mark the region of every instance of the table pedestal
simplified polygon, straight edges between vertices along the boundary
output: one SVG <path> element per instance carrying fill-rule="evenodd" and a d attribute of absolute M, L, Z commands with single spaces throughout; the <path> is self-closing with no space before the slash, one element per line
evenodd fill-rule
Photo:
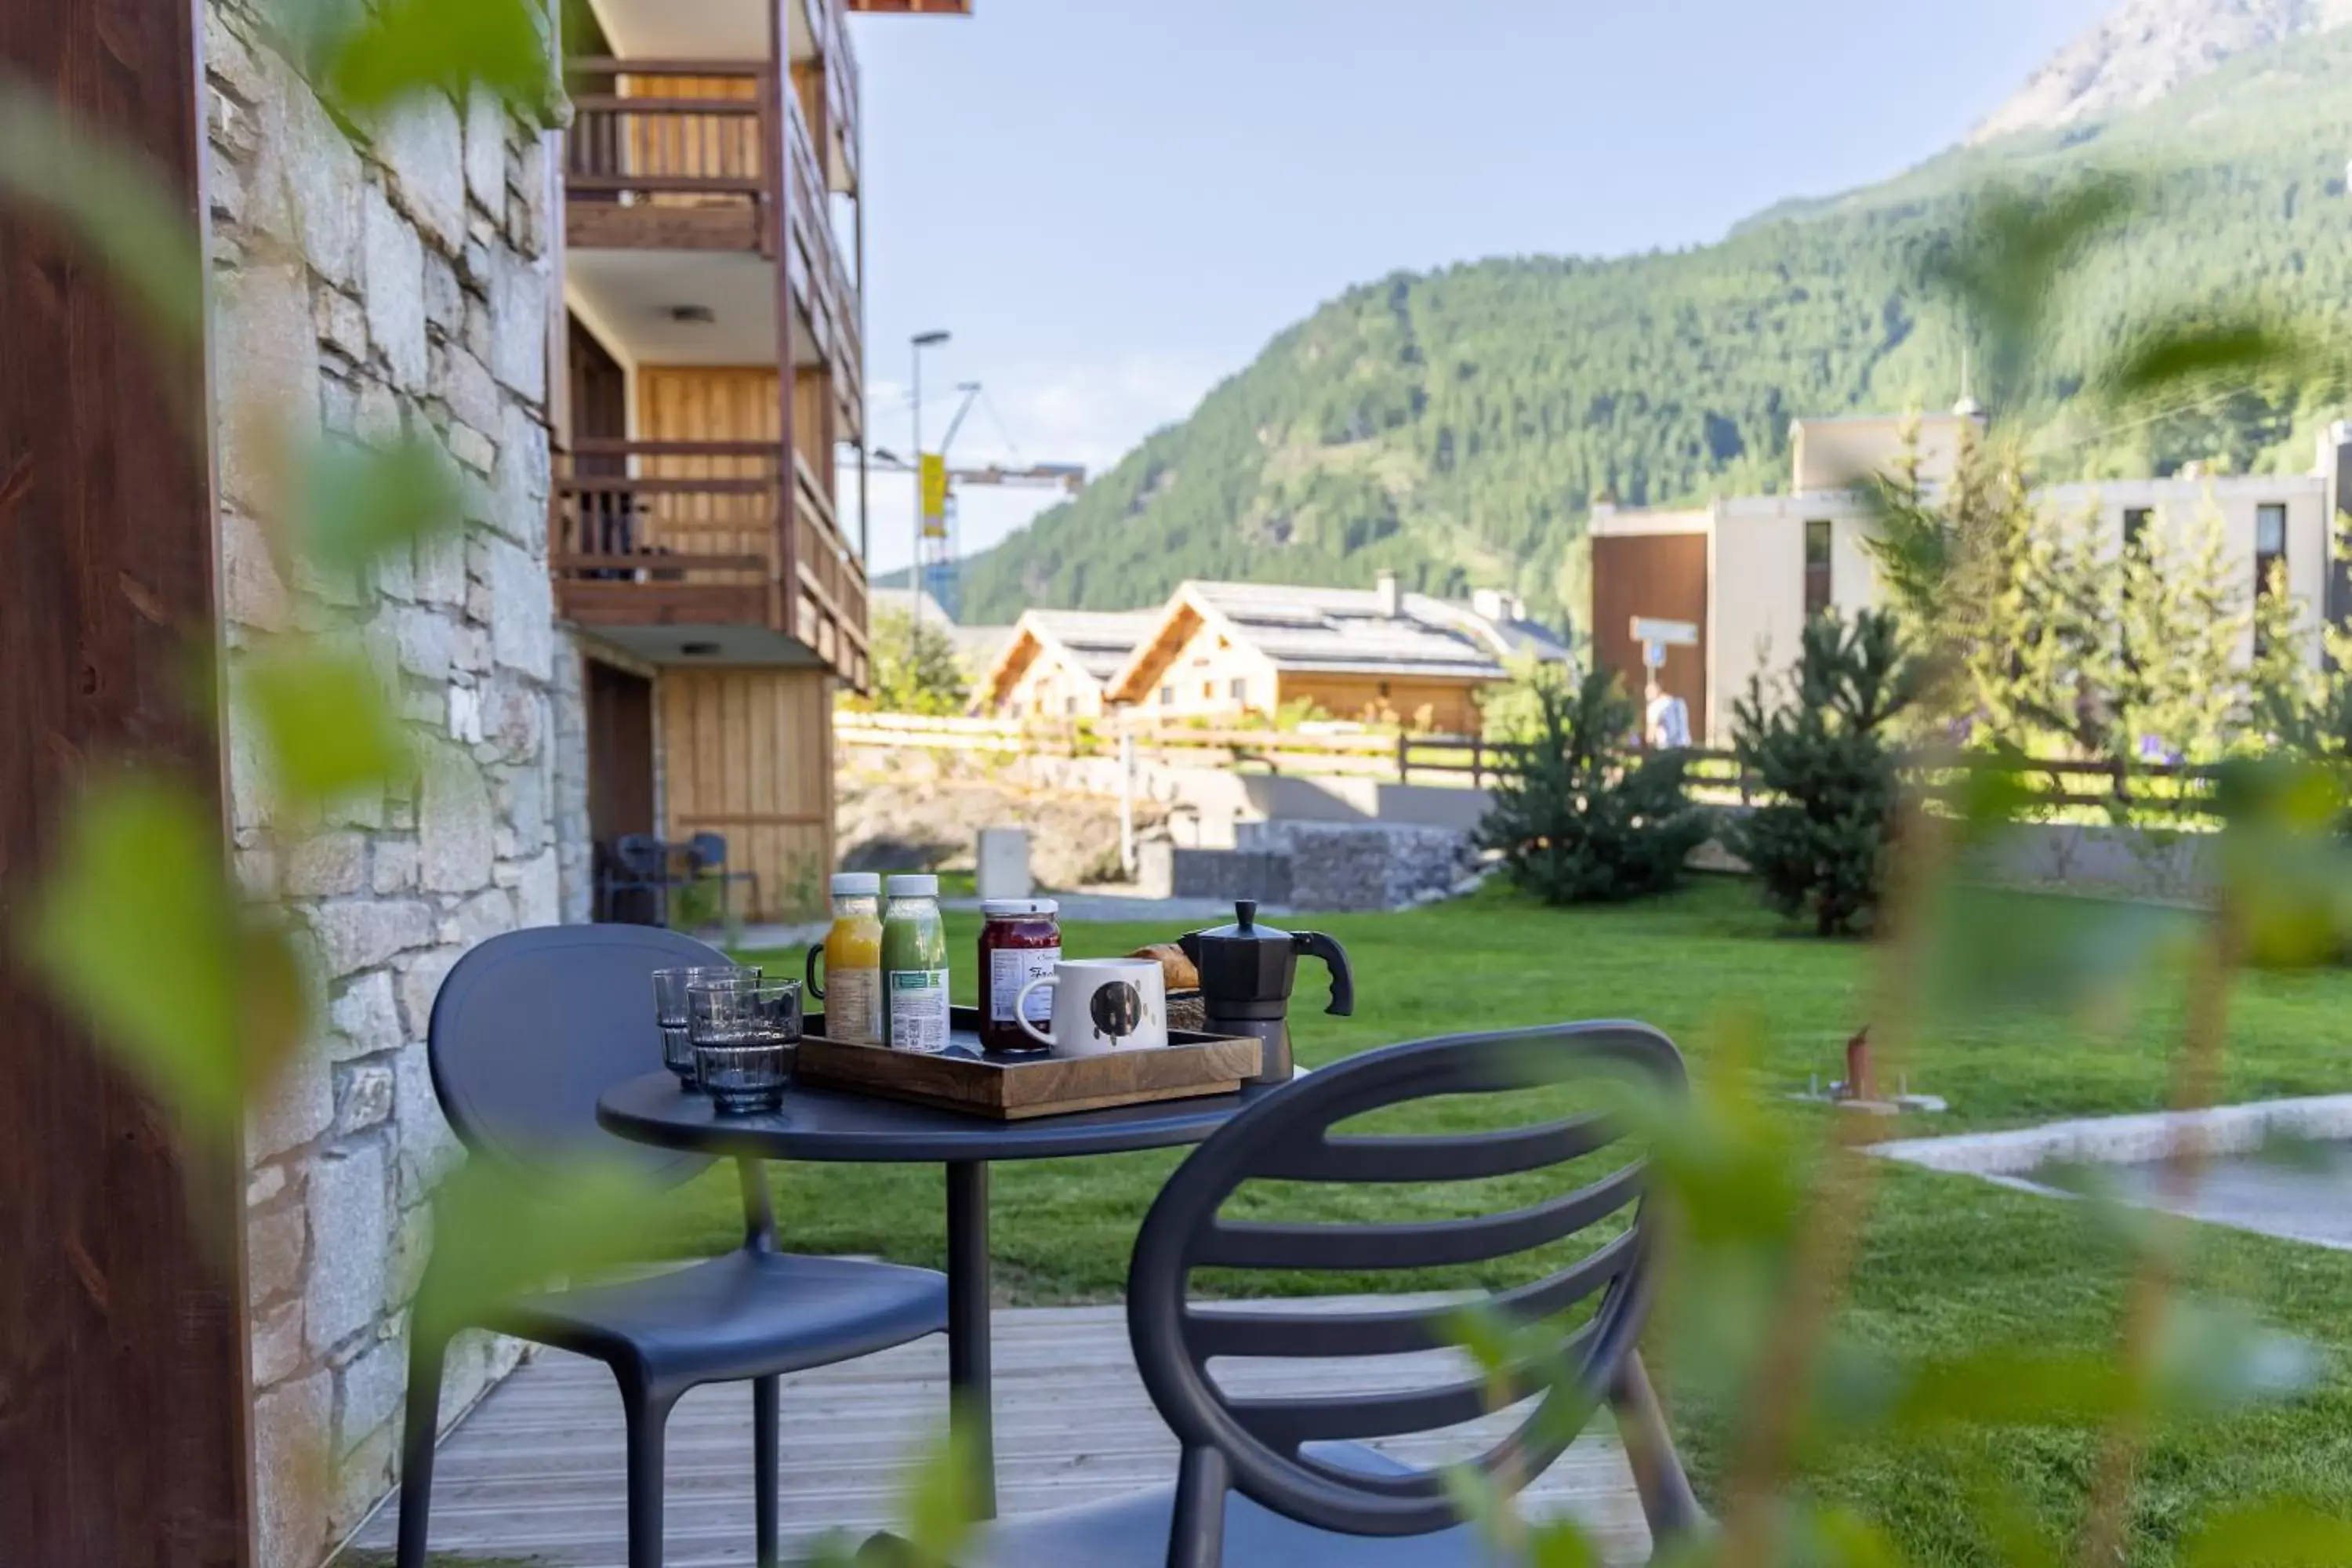
<path fill-rule="evenodd" d="M 987 1163 L 973 1160 L 946 1163 L 948 1331 L 951 1429 L 965 1445 L 975 1471 L 973 1500 L 980 1519 L 995 1518 L 991 1336 L 991 1274 Z"/>

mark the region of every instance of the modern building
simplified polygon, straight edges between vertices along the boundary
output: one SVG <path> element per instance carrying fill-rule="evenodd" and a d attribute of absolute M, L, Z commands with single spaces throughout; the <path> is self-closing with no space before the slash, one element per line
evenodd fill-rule
<path fill-rule="evenodd" d="M 1373 589 L 1307 588 L 1247 583 L 1188 582 L 1181 585 L 1107 686 L 1105 699 L 1154 721 L 1271 714 L 1289 704 L 1307 702 L 1336 718 L 1394 720 L 1434 732 L 1474 732 L 1479 726 L 1478 694 L 1510 676 L 1506 662 L 1518 657 L 1565 662 L 1570 651 L 1559 636 L 1527 618 L 1524 605 L 1511 595 L 1484 591 L 1465 605 L 1403 590 L 1394 574 L 1383 573 Z"/>
<path fill-rule="evenodd" d="M 723 835 L 735 869 L 751 872 L 749 913 L 774 917 L 809 909 L 833 866 L 830 714 L 835 690 L 868 682 L 860 86 L 842 0 L 590 1 L 583 26 L 566 40 L 575 118 L 565 140 L 562 277 L 565 372 L 557 382 L 550 564 L 584 706 L 588 833 L 600 860 L 623 834 Z"/>
<path fill-rule="evenodd" d="M 1903 454 L 1906 429 L 1916 428 L 1920 479 L 1932 489 L 1950 479 L 1962 424 L 1981 417 L 1968 410 L 1916 421 L 1895 416 L 1795 422 L 1792 487 L 1786 495 L 1723 498 L 1684 510 L 1596 509 L 1591 527 L 1595 658 L 1638 691 L 1645 679 L 1643 651 L 1631 629 L 1635 617 L 1685 624 L 1696 630 L 1696 644 L 1666 648 L 1660 685 L 1688 703 L 1695 731 L 1711 744 L 1727 743 L 1733 703 L 1757 672 L 1770 678 L 1792 665 L 1805 620 L 1826 608 L 1847 616 L 1883 598 L 1867 542 L 1874 521 L 1859 481 L 1890 468 Z M 2308 475 L 2212 476 L 2197 474 L 2051 486 L 2035 492 L 2039 509 L 2053 520 L 2092 516 L 2116 544 L 2151 526 L 2179 539 L 2207 517 L 2219 518 L 2226 550 L 2251 596 L 2279 562 L 2318 661 L 2322 622 L 2342 621 L 2352 603 L 2331 548 L 2336 513 L 2352 501 L 2347 431 L 2341 426 L 2322 439 L 2315 468 Z"/>
<path fill-rule="evenodd" d="M 1097 719 L 1109 709 L 1108 685 L 1161 619 L 1159 611 L 1106 612 L 1030 610 L 1023 614 L 977 683 L 973 702 L 981 710 L 1011 718 Z"/>

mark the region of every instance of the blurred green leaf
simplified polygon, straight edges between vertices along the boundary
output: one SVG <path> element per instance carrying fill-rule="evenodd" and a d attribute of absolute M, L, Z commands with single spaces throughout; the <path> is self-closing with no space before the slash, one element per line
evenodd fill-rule
<path fill-rule="evenodd" d="M 203 268 L 189 206 L 174 197 L 153 167 L 100 136 L 81 131 L 56 108 L 46 92 L 0 73 L 0 198 L 46 213 L 87 246 L 148 319 L 152 331 L 165 342 L 187 347 L 200 342 L 203 323 Z"/>
<path fill-rule="evenodd" d="M 2105 174 L 2047 193 L 2032 193 L 1997 184 L 1980 192 L 1971 224 L 1932 248 L 1921 261 L 1923 282 L 1957 299 L 1984 346 L 1988 379 L 1997 406 L 2010 403 L 2047 319 L 2059 300 L 2062 276 L 2098 238 L 2126 219 L 2138 203 L 2138 187 L 2121 174 Z"/>
<path fill-rule="evenodd" d="M 2232 761 L 2216 770 L 2216 809 L 2225 822 L 2220 843 L 2220 865 L 2246 961 L 2260 967 L 2309 967 L 2340 961 L 2352 936 L 2352 846 L 2341 834 L 2348 808 L 2345 775 L 2337 767 L 2272 758 Z"/>
<path fill-rule="evenodd" d="M 397 779 L 411 764 L 408 740 L 391 708 L 379 676 L 363 651 L 354 646 L 293 639 L 268 645 L 247 657 L 236 668 L 237 694 L 262 733 L 283 804 L 313 808 Z"/>
<path fill-rule="evenodd" d="M 289 933 L 272 915 L 247 906 L 230 879 L 216 811 L 192 790 L 157 778 L 133 775 L 100 782 L 84 794 L 64 825 L 62 852 L 23 935 L 31 959 L 57 993 L 89 1022 L 99 1037 L 198 1134 L 222 1140 L 236 1135 L 247 1100 L 300 1041 L 306 1030 L 308 995 Z"/>
<path fill-rule="evenodd" d="M 2238 1305 L 2175 1299 L 2168 1305 L 2157 1349 L 2155 1378 L 2158 1405 L 2173 1413 L 2214 1415 L 2237 1410 L 2255 1403 L 2295 1396 L 2315 1385 L 2324 1370 L 2320 1356 L 2308 1342 L 2263 1325 Z"/>
<path fill-rule="evenodd" d="M 1966 1426 L 2024 1426 L 2095 1427 L 2126 1406 L 2126 1382 L 2120 1369 L 2105 1359 L 2051 1353 L 2013 1345 L 1974 1349 L 1926 1361 L 1910 1371 L 1908 1384 L 1895 1405 L 1892 1419 L 1897 1429 L 1916 1434 Z"/>
<path fill-rule="evenodd" d="M 297 547 L 322 570 L 355 574 L 388 554 L 461 526 L 463 500 L 447 459 L 432 442 L 409 437 L 382 450 L 333 440 L 322 443 L 305 457 L 301 468 Z"/>
<path fill-rule="evenodd" d="M 2352 1521 L 2325 1515 L 2301 1502 L 2273 1499 L 2227 1510 L 2208 1521 L 2185 1542 L 2179 1559 L 2184 1568 L 2240 1568 L 2248 1563 L 2270 1564 L 2276 1568 L 2336 1568 L 2352 1561 Z"/>
<path fill-rule="evenodd" d="M 418 1331 L 437 1339 L 461 1329 L 496 1321 L 498 1310 L 522 1294 L 646 1257 L 675 1220 L 664 1194 L 625 1167 L 587 1161 L 539 1168 L 527 1176 L 493 1158 L 476 1156 L 451 1173 L 435 1192 L 432 1270 L 415 1302 Z"/>
<path fill-rule="evenodd" d="M 1953 882 L 1937 890 L 1933 903 L 1938 939 L 1929 947 L 1928 994 L 1933 1005 L 1948 1014 L 1976 1015 L 2000 1008 L 2074 1009 L 2109 1016 L 2141 995 L 2159 963 L 2181 952 L 2197 930 L 2196 919 L 2182 911 L 2134 902 L 2025 895 L 1998 888 Z"/>
<path fill-rule="evenodd" d="M 845 1538 L 836 1535 L 812 1563 L 820 1568 L 952 1568 L 957 1555 L 972 1536 L 978 1511 L 974 1461 L 971 1447 L 951 1427 L 928 1446 L 900 1500 L 900 1527 L 895 1531 L 873 1536 L 849 1552 Z"/>
<path fill-rule="evenodd" d="M 1530 1568 L 1598 1568 L 1603 1560 L 1591 1538 L 1574 1521 L 1563 1519 L 1551 1521 L 1530 1528 L 1528 1538 L 1527 1559 Z"/>
<path fill-rule="evenodd" d="M 2244 384 L 2266 375 L 2299 374 L 2314 366 L 2309 342 L 2291 329 L 2263 320 L 2243 318 L 2221 321 L 2183 320 L 2164 323 L 2142 334 L 2099 379 L 2106 396 L 2119 403 L 2141 402 L 2184 391 Z"/>
<path fill-rule="evenodd" d="M 526 0 L 278 0 L 279 25 L 294 41 L 310 76 L 350 114 L 373 115 L 424 92 L 441 90 L 462 103 L 478 87 L 534 123 L 551 124 L 558 97 L 550 43 L 538 6 Z"/>

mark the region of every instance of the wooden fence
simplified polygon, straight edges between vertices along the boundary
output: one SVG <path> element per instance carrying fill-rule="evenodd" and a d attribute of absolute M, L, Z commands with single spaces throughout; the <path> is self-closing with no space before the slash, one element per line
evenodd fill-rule
<path fill-rule="evenodd" d="M 1164 765 L 1192 765 L 1307 777 L 1365 777 L 1400 784 L 1484 788 L 1509 765 L 1515 744 L 1479 737 L 1356 731 L 1314 731 L 1097 724 L 1086 721 L 948 718 L 840 710 L 835 712 L 835 738 L 841 745 L 900 746 L 1064 758 L 1118 756 L 1122 737 L 1133 736 L 1139 759 Z M 2192 818 L 2210 816 L 2210 768 L 2155 763 L 2126 770 L 2108 761 L 2035 760 L 2016 766 L 2033 807 L 2081 811 L 2110 809 L 2119 805 Z M 1728 750 L 1701 748 L 1685 752 L 1694 797 L 1717 805 L 1752 805 L 1766 795 L 1759 779 Z M 1914 765 L 1910 782 L 1941 798 L 1953 796 L 1960 785 L 1957 769 Z"/>

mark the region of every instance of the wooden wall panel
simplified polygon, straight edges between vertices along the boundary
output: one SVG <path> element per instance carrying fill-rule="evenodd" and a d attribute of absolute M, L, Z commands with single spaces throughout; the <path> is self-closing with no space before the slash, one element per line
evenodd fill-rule
<path fill-rule="evenodd" d="M 1594 652 L 1601 667 L 1620 675 L 1628 694 L 1639 701 L 1646 681 L 1642 649 L 1630 634 L 1633 616 L 1687 621 L 1701 628 L 1697 647 L 1675 649 L 1669 654 L 1662 686 L 1686 701 L 1695 735 L 1703 742 L 1709 732 L 1706 628 L 1708 615 L 1708 537 L 1702 532 L 1638 535 L 1595 535 L 1591 540 Z"/>
<path fill-rule="evenodd" d="M 241 1568 L 252 1560 L 244 1300 L 238 1237 L 245 1206 L 234 1152 L 201 1158 L 13 960 L 0 940 L 0 1022 L 7 1081 L 0 1096 L 0 1562 L 51 1568 Z M 191 710 L 190 670 L 215 637 L 215 523 L 205 442 L 206 386 L 201 353 L 163 353 L 93 257 L 0 198 L 0 932 L 14 929 L 53 859 L 62 812 L 95 774 L 133 753 L 216 803 L 219 757 L 211 717 Z M 184 0 L 0 0 L 0 77 L 56 96 L 77 125 L 146 159 L 163 178 L 178 222 L 195 233 L 203 216 L 198 12 Z"/>
<path fill-rule="evenodd" d="M 640 367 L 637 373 L 638 440 L 650 441 L 782 442 L 779 379 L 774 370 L 756 367 Z M 651 541 L 688 554 L 776 556 L 780 549 L 775 501 L 764 496 L 688 494 L 656 496 Z M 775 463 L 757 457 L 659 457 L 642 460 L 646 474 L 655 477 L 744 479 L 774 476 Z"/>
<path fill-rule="evenodd" d="M 763 167 L 759 118 L 744 114 L 640 114 L 626 118 L 625 173 L 687 176 L 758 177 Z M 679 100 L 753 100 L 760 83 L 750 78 L 631 75 L 621 77 L 618 90 L 624 96 Z M 652 195 L 654 205 L 743 205 L 741 195 L 663 192 Z"/>
<path fill-rule="evenodd" d="M 765 920 L 817 914 L 834 862 L 833 811 L 832 677 L 821 669 L 730 668 L 665 670 L 658 688 L 665 768 L 666 837 L 679 841 L 705 829 L 726 836 L 734 868 L 757 873 L 756 901 L 737 889 L 737 907 Z"/>

